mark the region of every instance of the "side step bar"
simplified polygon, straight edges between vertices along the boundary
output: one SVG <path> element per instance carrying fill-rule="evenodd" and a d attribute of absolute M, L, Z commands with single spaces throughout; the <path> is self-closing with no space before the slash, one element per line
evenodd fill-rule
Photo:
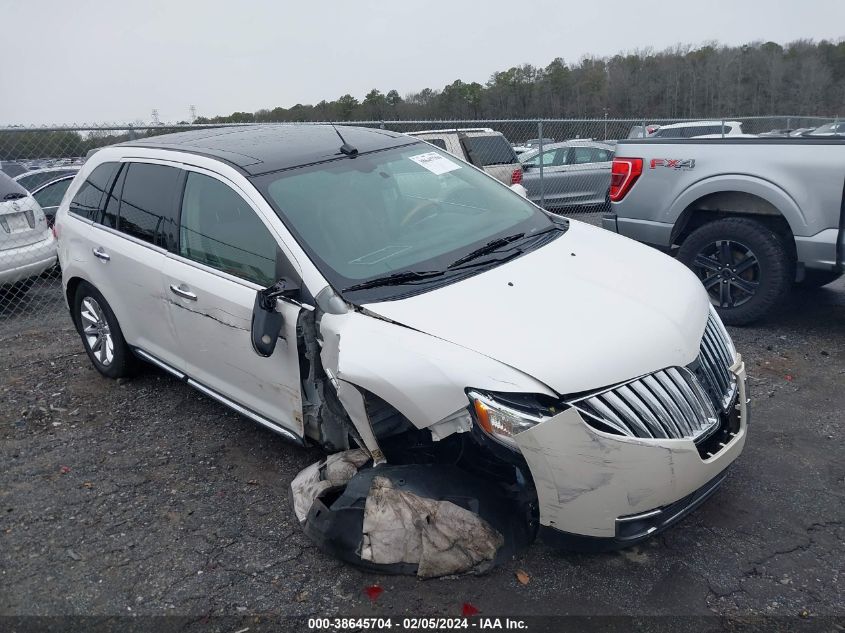
<path fill-rule="evenodd" d="M 197 381 L 150 354 L 139 348 L 133 348 L 134 353 L 140 358 L 160 368 L 209 397 L 228 407 L 236 412 L 273 431 L 297 446 L 306 446 L 305 439 L 261 415 L 245 407 Z"/>

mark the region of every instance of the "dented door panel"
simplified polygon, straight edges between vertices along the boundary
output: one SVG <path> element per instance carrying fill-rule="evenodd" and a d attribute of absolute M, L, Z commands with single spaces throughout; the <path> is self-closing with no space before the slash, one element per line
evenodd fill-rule
<path fill-rule="evenodd" d="M 284 340 L 279 340 L 272 356 L 264 359 L 253 351 L 251 340 L 251 319 L 257 285 L 235 279 L 173 255 L 169 258 L 164 273 L 168 307 L 177 332 L 186 373 L 199 382 L 223 394 L 255 412 L 287 428 L 301 437 L 303 433 L 302 408 L 296 333 L 296 324 L 300 307 L 280 301 L 279 306 L 284 318 L 283 332 Z M 195 300 L 170 292 L 170 286 L 180 287 L 197 296 Z"/>

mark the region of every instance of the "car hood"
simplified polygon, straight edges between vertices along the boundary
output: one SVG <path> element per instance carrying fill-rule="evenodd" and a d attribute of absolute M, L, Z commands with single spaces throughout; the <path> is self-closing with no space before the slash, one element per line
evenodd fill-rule
<path fill-rule="evenodd" d="M 709 300 L 700 282 L 686 267 L 658 251 L 602 229 L 571 220 L 569 231 L 541 248 L 495 268 L 442 288 L 404 299 L 367 304 L 363 307 L 375 314 L 474 351 L 517 369 L 539 380 L 559 394 L 572 394 L 610 385 L 670 366 L 684 366 L 696 358 L 708 315 Z"/>

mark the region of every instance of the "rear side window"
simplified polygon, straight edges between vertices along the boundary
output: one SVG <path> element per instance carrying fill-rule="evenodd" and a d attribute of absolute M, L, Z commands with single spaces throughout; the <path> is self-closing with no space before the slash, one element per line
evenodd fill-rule
<path fill-rule="evenodd" d="M 111 162 L 101 164 L 93 170 L 77 192 L 70 204 L 69 211 L 84 218 L 98 221 L 105 193 L 108 189 L 119 167 L 119 163 Z"/>
<path fill-rule="evenodd" d="M 513 149 L 503 136 L 497 135 L 490 136 L 471 136 L 463 137 L 462 141 L 470 156 L 471 162 L 477 166 L 483 166 L 503 164 L 511 164 L 519 162 Z"/>
<path fill-rule="evenodd" d="M 33 196 L 42 208 L 58 207 L 72 180 L 71 178 L 66 178 L 49 184 L 37 192 Z"/>
<path fill-rule="evenodd" d="M 161 165 L 142 163 L 131 163 L 125 168 L 126 173 L 122 189 L 117 225 L 119 231 L 164 248 L 171 248 L 176 246 L 176 235 L 179 187 L 181 172 L 178 168 Z"/>
<path fill-rule="evenodd" d="M 438 139 L 426 139 L 428 143 L 430 143 L 441 149 L 446 150 L 447 150 L 445 140 L 437 138 Z"/>
<path fill-rule="evenodd" d="M 252 208 L 239 194 L 225 184 L 213 178 L 190 171 L 187 177 L 182 204 L 180 235 L 180 254 L 187 258 L 263 286 L 271 286 L 278 277 L 276 271 L 278 246 L 271 233 Z"/>

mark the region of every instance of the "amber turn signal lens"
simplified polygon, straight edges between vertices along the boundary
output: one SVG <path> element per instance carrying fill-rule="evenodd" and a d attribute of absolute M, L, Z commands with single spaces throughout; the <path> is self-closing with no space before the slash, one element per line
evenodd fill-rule
<path fill-rule="evenodd" d="M 489 417 L 489 411 L 485 405 L 476 398 L 473 402 L 478 423 L 487 433 L 492 434 L 493 432 L 492 426 Z"/>

